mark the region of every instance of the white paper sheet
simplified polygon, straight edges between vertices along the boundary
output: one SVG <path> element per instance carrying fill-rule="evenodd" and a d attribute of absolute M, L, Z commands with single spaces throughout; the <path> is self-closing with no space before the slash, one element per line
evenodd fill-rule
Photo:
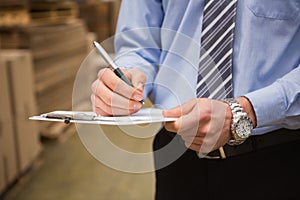
<path fill-rule="evenodd" d="M 176 121 L 178 118 L 165 118 L 162 113 L 162 109 L 152 108 L 143 108 L 138 112 L 134 114 L 127 116 L 114 116 L 110 117 L 102 116 L 98 116 L 93 112 L 69 111 L 55 111 L 48 113 L 42 114 L 39 116 L 33 116 L 29 118 L 30 120 L 51 121 L 57 122 L 74 123 L 91 124 L 114 125 L 128 125 L 141 124 L 156 123 L 161 122 Z"/>

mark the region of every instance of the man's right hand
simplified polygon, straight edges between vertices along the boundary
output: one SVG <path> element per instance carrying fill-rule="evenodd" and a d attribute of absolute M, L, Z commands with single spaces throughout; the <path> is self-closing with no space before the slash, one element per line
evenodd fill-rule
<path fill-rule="evenodd" d="M 92 91 L 91 99 L 93 107 L 93 110 L 96 114 L 104 116 L 121 115 L 127 115 L 132 114 L 140 110 L 142 106 L 140 102 L 143 98 L 143 94 L 142 94 L 146 80 L 146 77 L 144 73 L 137 69 L 123 70 L 122 71 L 126 76 L 130 80 L 134 87 L 132 87 L 127 84 L 117 76 L 116 76 L 112 70 L 108 68 L 104 68 L 99 71 L 98 75 L 98 79 L 94 81 L 91 87 Z"/>

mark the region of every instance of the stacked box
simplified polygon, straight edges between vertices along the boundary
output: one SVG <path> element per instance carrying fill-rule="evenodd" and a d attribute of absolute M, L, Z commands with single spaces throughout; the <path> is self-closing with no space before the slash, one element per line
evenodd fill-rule
<path fill-rule="evenodd" d="M 1 37 L 13 37 L 15 41 L 9 40 L 2 40 L 2 46 L 6 48 L 17 48 L 30 49 L 32 53 L 34 66 L 34 74 L 33 78 L 34 82 L 34 92 L 37 104 L 37 113 L 43 113 L 55 110 L 67 110 L 72 108 L 72 98 L 73 84 L 78 70 L 87 53 L 87 47 L 86 43 L 87 33 L 85 23 L 79 19 L 75 19 L 62 24 L 48 25 L 33 25 L 0 33 Z M 40 123 L 40 131 L 42 135 L 47 137 L 51 123 L 45 123 Z M 53 135 L 57 135 L 60 133 L 51 134 L 51 138 Z"/>
<path fill-rule="evenodd" d="M 14 138 L 13 125 L 13 120 L 11 108 L 10 95 L 10 91 L 8 79 L 6 75 L 8 70 L 5 66 L 5 62 L 2 60 L 0 60 L 0 97 L 1 95 L 0 102 L 0 194 L 4 191 L 6 187 L 16 179 L 18 173 L 17 168 L 17 158 L 15 142 Z"/>
<path fill-rule="evenodd" d="M 31 18 L 33 23 L 46 24 L 52 24 L 63 23 L 71 19 L 74 19 L 78 17 L 78 13 L 79 13 L 78 7 L 75 1 L 71 0 L 50 0 L 52 1 L 46 0 L 29 0 L 29 5 Z"/>
<path fill-rule="evenodd" d="M 23 26 L 29 24 L 30 20 L 30 18 L 27 1 L 25 0 L 1 0 L 0 3 L 0 27 L 3 28 L 19 26 Z"/>
<path fill-rule="evenodd" d="M 28 4 L 28 0 L 1 0 L 0 3 L 0 7 L 26 7 Z"/>
<path fill-rule="evenodd" d="M 15 50 L 1 50 L 0 57 L 1 63 L 0 61 L 1 91 L 1 101 L 5 101 L 0 103 L 1 111 L 0 115 L 1 117 L 2 137 L 0 137 L 2 144 L 0 145 L 2 157 L 1 156 L 2 168 L 5 173 L 5 182 L 9 183 L 27 170 L 32 164 L 42 150 L 37 123 L 29 120 L 27 118 L 37 113 L 34 93 L 33 80 L 33 72 L 32 57 L 29 51 Z"/>
<path fill-rule="evenodd" d="M 107 1 L 101 0 L 88 0 L 84 0 L 79 2 L 79 17 L 85 20 L 89 31 L 96 33 L 97 37 L 97 40 L 101 42 L 102 41 L 112 36 L 114 36 L 113 35 L 115 31 L 115 27 L 119 10 L 120 2 L 120 0 L 105 0 Z"/>

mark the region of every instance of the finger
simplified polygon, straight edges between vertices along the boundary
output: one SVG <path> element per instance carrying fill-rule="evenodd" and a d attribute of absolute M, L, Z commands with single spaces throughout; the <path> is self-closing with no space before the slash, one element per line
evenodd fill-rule
<path fill-rule="evenodd" d="M 130 86 L 122 80 L 117 76 L 116 76 L 112 70 L 108 69 L 102 69 L 104 70 L 100 70 L 98 74 L 98 78 L 111 90 L 129 99 L 132 99 L 137 101 L 141 101 L 143 98 L 142 92 Z"/>
<path fill-rule="evenodd" d="M 120 115 L 129 115 L 136 112 L 140 109 L 142 105 L 138 103 L 136 105 L 138 106 L 130 107 L 130 109 L 128 105 L 126 108 L 124 108 L 112 107 L 111 105 L 107 105 L 102 99 L 93 94 L 92 94 L 91 98 L 93 105 L 93 109 L 96 114 L 105 116 Z"/>
<path fill-rule="evenodd" d="M 173 122 L 166 122 L 164 126 L 165 126 L 166 130 L 177 133 L 177 134 L 182 135 L 188 134 L 189 135 L 196 136 L 198 130 L 200 125 L 199 126 L 199 122 L 192 117 L 191 117 L 184 116 Z M 187 119 L 190 118 L 192 119 Z"/>
<path fill-rule="evenodd" d="M 163 115 L 166 117 L 180 117 L 179 119 L 173 122 L 169 122 L 165 123 L 165 129 L 169 131 L 178 133 L 181 127 L 184 127 L 181 125 L 183 121 L 186 121 L 186 119 L 184 120 L 182 119 L 186 117 L 184 115 L 188 114 L 194 107 L 197 103 L 197 99 L 193 99 L 180 106 L 178 106 L 172 109 L 163 111 Z M 189 129 L 191 127 L 190 125 Z"/>
<path fill-rule="evenodd" d="M 177 120 L 173 122 L 166 123 L 165 126 L 167 130 L 171 130 L 181 135 L 188 131 L 189 131 L 195 135 L 196 135 L 199 128 L 200 112 L 198 105 L 197 104 L 191 107 L 193 108 L 189 110 L 190 112 L 182 116 Z"/>
<path fill-rule="evenodd" d="M 208 153 L 216 149 L 216 148 L 214 149 L 210 147 L 205 147 L 205 145 L 203 144 L 199 144 L 201 145 L 197 144 L 188 142 L 185 142 L 185 146 L 190 149 L 195 151 L 199 153 L 200 151 L 203 156 L 204 156 Z"/>
<path fill-rule="evenodd" d="M 182 135 L 181 136 L 181 137 L 185 142 L 192 143 L 199 145 L 202 145 L 204 140 L 204 138 L 202 137 L 197 137 L 199 136 L 193 137 L 189 137 Z"/>
<path fill-rule="evenodd" d="M 165 122 L 164 126 L 166 130 L 170 131 L 171 132 L 177 133 L 177 134 L 181 135 L 185 134 L 185 132 L 189 131 L 195 135 L 197 135 L 196 134 L 198 127 L 198 122 L 193 119 L 192 118 L 193 122 L 190 123 L 190 126 L 186 127 L 183 125 L 183 121 L 184 121 L 188 120 L 186 116 L 182 116 L 184 117 L 181 117 L 175 121 L 171 122 Z"/>
<path fill-rule="evenodd" d="M 195 151 L 199 151 L 201 148 L 201 146 L 196 144 L 192 143 L 185 142 L 185 146 L 190 149 Z"/>
<path fill-rule="evenodd" d="M 98 107 L 105 111 L 109 114 L 116 115 L 123 115 L 124 113 L 127 114 L 131 114 L 138 111 L 142 106 L 142 104 L 136 101 L 129 100 L 117 94 L 112 94 L 113 96 L 111 101 L 108 101 L 112 103 L 107 103 L 103 100 L 103 96 L 99 97 L 99 96 L 93 94 L 92 96 L 93 100 L 93 105 L 96 107 Z M 127 112 L 124 111 L 127 110 L 129 111 Z M 123 112 L 118 112 L 121 111 Z"/>
<path fill-rule="evenodd" d="M 99 88 L 99 83 L 100 83 L 99 79 L 96 79 L 91 85 L 91 89 L 94 94 L 98 93 L 97 92 L 98 86 Z"/>
<path fill-rule="evenodd" d="M 111 115 L 103 111 L 101 108 L 93 106 L 93 113 L 94 111 L 97 115 L 102 116 L 111 116 Z"/>
<path fill-rule="evenodd" d="M 163 111 L 163 115 L 166 117 L 179 117 L 186 114 L 190 112 L 197 103 L 197 101 L 198 100 L 195 99 L 191 100 L 183 104 L 172 109 L 166 110 Z"/>
<path fill-rule="evenodd" d="M 99 97 L 97 97 L 93 94 L 91 96 L 92 108 L 93 112 L 94 112 L 98 115 L 105 116 L 109 116 L 109 114 L 105 112 L 99 107 L 97 107 L 95 102 L 98 100 L 95 100 Z"/>
<path fill-rule="evenodd" d="M 197 130 L 197 128 L 193 128 L 191 129 L 190 129 L 186 131 L 182 131 L 178 133 L 184 141 L 192 143 L 201 144 L 203 143 L 205 137 L 204 137 L 200 135 L 198 135 Z"/>
<path fill-rule="evenodd" d="M 182 135 L 184 134 L 185 135 L 188 137 L 197 137 L 195 136 L 203 137 L 207 137 L 210 124 L 200 122 L 196 122 L 195 120 L 195 123 L 191 123 L 187 125 L 186 125 L 185 129 L 180 129 L 180 130 L 179 134 Z M 197 123 L 199 124 L 196 124 Z"/>
<path fill-rule="evenodd" d="M 193 129 L 182 132 L 179 133 L 179 134 L 182 138 L 184 141 L 197 144 L 203 146 L 202 148 L 208 149 L 212 149 L 217 143 L 216 136 L 215 138 L 215 134 L 211 134 L 208 132 L 206 131 L 209 131 L 209 128 L 206 128 L 200 127 L 197 131 L 193 130 Z"/>
<path fill-rule="evenodd" d="M 128 70 L 127 73 L 125 71 L 126 77 L 127 75 L 129 79 L 132 83 L 134 87 L 142 92 L 143 91 L 146 80 L 146 77 L 144 73 L 138 69 L 134 68 L 135 69 Z"/>
<path fill-rule="evenodd" d="M 185 142 L 186 147 L 199 153 L 200 151 L 203 156 L 204 156 L 210 152 L 218 148 L 212 148 L 212 146 L 206 146 L 203 144 L 199 145 L 194 143 Z"/>
<path fill-rule="evenodd" d="M 165 122 L 164 126 L 167 131 L 177 133 L 178 127 L 175 127 L 175 122 Z"/>
<path fill-rule="evenodd" d="M 137 101 L 133 101 L 135 100 L 128 99 L 112 91 L 103 84 L 103 82 L 98 81 L 97 84 L 95 91 L 95 95 L 98 97 L 108 106 L 124 109 L 133 110 L 139 109 L 141 106 L 141 104 Z"/>

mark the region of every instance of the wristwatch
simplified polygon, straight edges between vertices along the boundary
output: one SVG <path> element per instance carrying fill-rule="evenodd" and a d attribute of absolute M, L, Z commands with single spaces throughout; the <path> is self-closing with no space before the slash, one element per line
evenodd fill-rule
<path fill-rule="evenodd" d="M 234 145 L 239 145 L 243 143 L 250 135 L 252 133 L 253 127 L 252 121 L 239 103 L 239 102 L 232 98 L 229 98 L 222 100 L 226 103 L 228 103 L 231 109 L 233 117 L 232 120 L 231 126 L 232 138 L 226 143 L 233 146 Z"/>

